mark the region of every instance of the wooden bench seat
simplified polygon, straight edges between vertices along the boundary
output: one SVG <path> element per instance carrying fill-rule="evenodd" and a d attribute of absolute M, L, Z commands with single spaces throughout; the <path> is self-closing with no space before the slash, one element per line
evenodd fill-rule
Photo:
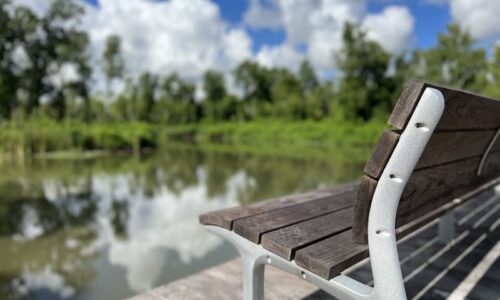
<path fill-rule="evenodd" d="M 200 222 L 205 225 L 216 225 L 233 231 L 237 234 L 288 260 L 295 260 L 297 264 L 327 279 L 331 278 L 346 268 L 358 262 L 367 256 L 367 247 L 363 245 L 354 245 L 351 232 L 354 203 L 358 192 L 359 182 L 354 182 L 337 186 L 333 188 L 287 197 L 279 198 L 238 207 L 207 213 L 200 216 Z M 343 247 L 329 247 L 333 244 L 343 245 Z M 317 255 L 325 252 L 325 256 Z"/>
<path fill-rule="evenodd" d="M 272 264 L 277 258 L 279 267 L 290 272 L 295 272 L 337 297 L 355 299 L 404 299 L 404 287 L 400 272 L 395 244 L 398 239 L 418 229 L 467 201 L 479 193 L 500 184 L 500 102 L 474 94 L 448 88 L 417 80 L 410 80 L 406 84 L 389 120 L 391 127 L 383 132 L 364 170 L 364 174 L 360 181 L 302 194 L 283 197 L 200 215 L 200 222 L 237 246 L 244 257 L 246 280 L 245 299 L 262 299 L 262 288 L 263 264 Z M 338 274 L 367 257 L 371 251 L 371 264 L 374 271 L 375 288 L 367 287 Z M 213 227 L 225 229 L 221 231 Z"/>

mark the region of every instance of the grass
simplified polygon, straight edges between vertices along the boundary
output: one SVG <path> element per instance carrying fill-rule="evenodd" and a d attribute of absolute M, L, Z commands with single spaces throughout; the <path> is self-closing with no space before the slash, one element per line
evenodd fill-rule
<path fill-rule="evenodd" d="M 13 157 L 22 160 L 38 155 L 44 156 L 48 155 L 65 157 L 72 156 L 71 152 L 80 153 L 91 151 L 97 152 L 104 151 L 129 151 L 137 154 L 147 148 L 152 149 L 175 143 L 184 142 L 196 143 L 202 145 L 226 145 L 234 147 L 292 147 L 296 148 L 309 147 L 329 147 L 341 145 L 352 146 L 370 146 L 374 145 L 382 129 L 386 127 L 383 123 L 374 121 L 364 123 L 344 122 L 332 120 L 295 122 L 278 120 L 264 120 L 236 123 L 205 123 L 174 126 L 169 126 L 138 122 L 94 123 L 90 124 L 67 121 L 58 122 L 47 119 L 35 119 L 21 122 L 11 121 L 0 123 L 0 159 Z"/>

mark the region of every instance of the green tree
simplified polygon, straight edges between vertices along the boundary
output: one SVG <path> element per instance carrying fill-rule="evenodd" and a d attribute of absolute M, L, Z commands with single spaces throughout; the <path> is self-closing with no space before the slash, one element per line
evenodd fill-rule
<path fill-rule="evenodd" d="M 14 72 L 14 63 L 12 59 L 12 47 L 8 46 L 16 43 L 18 37 L 15 34 L 19 32 L 13 30 L 13 20 L 8 11 L 8 5 L 10 5 L 10 1 L 0 1 L 0 79 L 0 119 L 5 119 L 10 117 L 13 110 L 18 104 L 16 96 L 16 87 L 18 84 L 19 79 Z"/>
<path fill-rule="evenodd" d="M 293 73 L 285 69 L 274 70 L 274 81 L 271 89 L 273 102 L 272 106 L 268 110 L 274 109 L 274 113 L 279 116 L 289 119 L 304 119 L 306 116 L 306 109 L 304 95 L 301 82 L 299 80 Z M 269 114 L 265 111 L 260 114 Z"/>
<path fill-rule="evenodd" d="M 304 92 L 308 93 L 312 91 L 319 86 L 319 81 L 316 75 L 314 70 L 310 64 L 307 60 L 304 60 L 301 64 L 299 68 L 299 72 L 298 73 L 300 82 L 301 82 Z"/>
<path fill-rule="evenodd" d="M 159 88 L 159 99 L 155 105 L 154 110 L 153 119 L 158 122 L 163 122 L 173 124 L 182 124 L 195 122 L 199 120 L 201 115 L 201 111 L 199 106 L 195 100 L 195 85 L 181 79 L 175 72 L 164 79 Z"/>
<path fill-rule="evenodd" d="M 447 33 L 440 33 L 438 36 L 438 43 L 436 47 L 425 50 L 416 50 L 413 56 L 413 74 L 427 79 L 458 88 L 480 91 L 484 88 L 486 81 L 485 73 L 486 67 L 486 53 L 484 49 L 476 48 L 473 40 L 469 33 L 461 30 L 459 26 L 455 24 L 450 24 L 447 29 Z"/>
<path fill-rule="evenodd" d="M 203 89 L 205 96 L 203 104 L 204 108 L 204 112 L 205 116 L 212 120 L 223 119 L 223 115 L 222 108 L 220 104 L 223 101 L 227 94 L 225 84 L 225 80 L 223 74 L 215 71 L 208 71 L 204 73 L 203 80 Z"/>
<path fill-rule="evenodd" d="M 84 11 L 82 6 L 71 0 L 55 0 L 43 17 L 37 17 L 27 8 L 20 6 L 14 9 L 13 18 L 11 23 L 17 49 L 22 49 L 28 61 L 27 66 L 18 72 L 19 82 L 17 86 L 23 96 L 22 100 L 27 113 L 33 112 L 40 104 L 40 98 L 45 97 L 53 111 L 55 117 L 60 119 L 64 117 L 66 108 L 65 99 L 71 93 L 81 96 L 88 107 L 88 84 L 91 74 L 91 69 L 88 63 L 87 47 L 89 42 L 87 33 L 80 28 L 81 17 Z M 72 79 L 65 78 L 65 70 L 73 70 L 74 75 Z"/>
<path fill-rule="evenodd" d="M 500 47 L 498 44 L 494 49 L 492 57 L 488 65 L 488 71 L 491 76 L 490 77 L 486 87 L 484 91 L 486 95 L 497 98 L 500 98 Z"/>
<path fill-rule="evenodd" d="M 366 38 L 366 33 L 356 25 L 346 24 L 343 34 L 343 47 L 339 54 L 335 56 L 337 65 L 342 75 L 340 80 L 338 93 L 336 97 L 336 103 L 335 112 L 345 118 L 350 119 L 355 119 L 360 118 L 364 120 L 368 120 L 378 113 L 385 113 L 391 109 L 391 103 L 392 93 L 394 89 L 394 84 L 391 78 L 386 76 L 389 68 L 390 60 L 390 55 L 383 50 L 380 45 Z"/>
<path fill-rule="evenodd" d="M 238 66 L 234 71 L 235 82 L 243 91 L 243 98 L 246 100 L 250 99 L 259 101 L 272 102 L 272 94 L 271 90 L 273 83 L 272 73 L 266 68 L 261 66 L 254 62 L 249 61 L 245 61 Z"/>
<path fill-rule="evenodd" d="M 119 36 L 115 35 L 110 35 L 106 40 L 106 44 L 105 49 L 103 55 L 104 66 L 103 66 L 106 77 L 106 87 L 109 96 L 111 93 L 111 84 L 114 79 L 118 79 L 123 77 L 124 69 L 125 66 L 121 51 L 121 40 Z"/>
<path fill-rule="evenodd" d="M 156 99 L 155 99 L 158 80 L 155 76 L 145 71 L 140 77 L 138 81 L 136 94 L 138 105 L 138 116 L 141 121 L 152 121 L 152 115 L 151 115 Z"/>

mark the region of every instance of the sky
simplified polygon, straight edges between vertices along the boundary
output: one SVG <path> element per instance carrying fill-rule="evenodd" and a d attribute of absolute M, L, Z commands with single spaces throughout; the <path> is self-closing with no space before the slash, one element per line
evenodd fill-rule
<path fill-rule="evenodd" d="M 81 25 L 89 32 L 93 58 L 98 66 L 106 38 L 112 33 L 121 36 L 128 75 L 135 76 L 145 71 L 161 74 L 176 72 L 186 79 L 199 83 L 202 75 L 207 69 L 214 69 L 229 75 L 238 64 L 245 60 L 253 60 L 269 67 L 284 67 L 295 71 L 302 60 L 309 59 L 319 76 L 324 77 L 336 70 L 332 54 L 342 48 L 341 34 L 345 22 L 356 23 L 366 30 L 368 38 L 379 42 L 383 48 L 392 54 L 397 54 L 417 48 L 433 47 L 437 41 L 437 34 L 446 30 L 447 23 L 455 22 L 477 39 L 479 45 L 490 47 L 500 41 L 500 1 L 495 0 L 276 0 L 77 0 L 87 8 Z M 14 3 L 28 5 L 42 15 L 51 0 L 13 0 Z"/>

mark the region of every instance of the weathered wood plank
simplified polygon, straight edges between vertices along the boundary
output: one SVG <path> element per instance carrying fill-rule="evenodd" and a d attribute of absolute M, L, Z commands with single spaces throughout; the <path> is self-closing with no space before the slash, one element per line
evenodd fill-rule
<path fill-rule="evenodd" d="M 391 115 L 389 120 L 389 124 L 400 130 L 404 129 L 425 88 L 428 87 L 436 88 L 442 92 L 445 100 L 445 109 L 442 118 L 437 127 L 438 130 L 441 129 L 455 130 L 460 129 L 495 129 L 500 127 L 500 102 L 496 100 L 478 95 L 473 93 L 452 89 L 427 82 L 419 80 L 410 80 L 407 81 Z"/>
<path fill-rule="evenodd" d="M 430 168 L 415 171 L 410 178 L 401 198 L 398 210 L 398 224 L 403 224 L 413 220 L 450 201 L 461 196 L 466 193 L 474 190 L 485 183 L 494 179 L 500 175 L 500 152 L 491 153 L 489 158 L 485 163 L 482 176 L 477 176 L 477 169 L 480 161 L 480 157 L 471 158 Z"/>
<path fill-rule="evenodd" d="M 416 167 L 418 169 L 432 166 L 482 155 L 488 146 L 491 140 L 495 134 L 497 130 L 470 130 L 466 131 L 448 131 L 434 132 Z M 500 143 L 492 148 L 492 152 L 499 151 L 500 149 Z"/>
<path fill-rule="evenodd" d="M 324 189 L 301 194 L 291 195 L 258 202 L 249 205 L 230 208 L 200 215 L 199 220 L 201 224 L 219 226 L 231 230 L 233 226 L 233 221 L 243 218 L 278 209 L 283 208 L 310 201 L 331 197 L 346 192 L 355 191 L 360 183 L 356 181 L 350 183 L 342 184 L 332 188 Z"/>
<path fill-rule="evenodd" d="M 382 172 L 399 140 L 400 134 L 395 132 L 391 130 L 385 130 L 380 137 L 371 157 L 364 168 L 364 172 L 370 176 L 374 178 L 379 178 Z"/>
<path fill-rule="evenodd" d="M 452 201 L 456 198 L 463 198 L 468 194 L 479 191 L 481 186 L 486 186 L 500 175 L 500 152 L 491 153 L 485 163 L 482 176 L 477 176 L 476 172 L 481 158 L 480 156 L 427 168 L 416 170 L 410 178 L 406 186 L 400 201 L 398 209 L 397 224 L 400 226 L 412 221 Z M 367 243 L 367 232 L 368 216 L 372 198 L 377 184 L 376 180 L 365 176 L 361 182 L 356 203 L 354 208 L 353 229 L 353 238 L 355 242 L 364 244 Z"/>
<path fill-rule="evenodd" d="M 415 79 L 411 79 L 406 81 L 400 96 L 397 101 L 388 121 L 389 124 L 400 130 L 405 128 L 408 121 L 415 108 L 422 93 L 425 88 L 426 83 L 423 81 Z"/>
<path fill-rule="evenodd" d="M 356 191 L 347 191 L 333 196 L 287 207 L 236 220 L 233 226 L 234 232 L 242 236 L 255 243 L 260 243 L 260 239 L 262 234 L 301 222 L 310 219 L 353 206 L 356 195 Z"/>
<path fill-rule="evenodd" d="M 342 233 L 323 240 L 314 244 L 296 251 L 295 258 L 295 262 L 300 266 L 326 279 L 330 279 L 337 275 L 342 271 L 360 261 L 368 256 L 368 248 L 364 245 L 354 244 L 352 237 L 352 232 L 349 230 Z"/>
<path fill-rule="evenodd" d="M 434 133 L 424 151 L 415 169 L 427 168 L 432 166 L 482 155 L 486 149 L 497 130 L 467 130 L 465 131 L 443 131 Z M 381 136 L 372 156 L 365 167 L 364 172 L 371 177 L 377 179 L 379 179 L 399 139 L 399 134 L 395 132 L 387 130 Z M 500 151 L 500 143 L 495 143 L 492 152 Z"/>
<path fill-rule="evenodd" d="M 353 217 L 352 237 L 354 242 L 358 244 L 368 244 L 367 234 L 367 230 L 369 213 L 372 200 L 377 184 L 377 180 L 365 175 L 362 177 L 358 191 L 357 198 L 355 202 L 354 208 Z"/>
<path fill-rule="evenodd" d="M 316 218 L 293 225 L 274 231 L 267 233 L 262 236 L 261 245 L 268 250 L 286 259 L 291 260 L 294 258 L 295 251 L 320 240 L 334 235 L 351 228 L 353 209 L 349 208 L 338 211 Z"/>

